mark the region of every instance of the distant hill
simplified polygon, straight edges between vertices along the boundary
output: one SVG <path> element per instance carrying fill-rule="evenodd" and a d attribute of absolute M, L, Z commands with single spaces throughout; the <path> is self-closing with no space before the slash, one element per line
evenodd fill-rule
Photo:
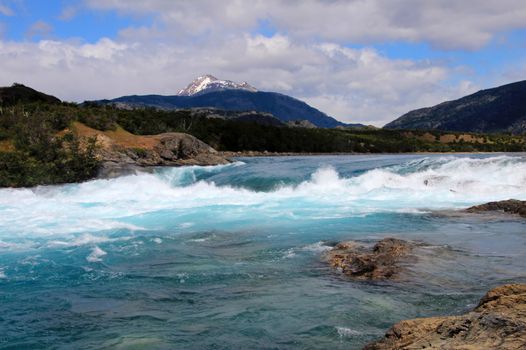
<path fill-rule="evenodd" d="M 220 80 L 210 75 L 204 75 L 195 80 L 177 94 L 172 96 L 152 95 L 141 95 L 125 96 L 109 100 L 95 101 L 99 103 L 133 107 L 153 107 L 163 109 L 183 109 L 201 107 L 207 107 L 230 111 L 253 111 L 270 113 L 284 123 L 291 121 L 306 120 L 318 127 L 330 128 L 347 125 L 335 119 L 299 100 L 280 93 L 259 91 L 245 82 L 241 83 L 236 83 L 229 80 Z M 361 126 L 361 124 L 352 124 L 349 126 Z"/>
<path fill-rule="evenodd" d="M 0 105 L 13 105 L 19 103 L 39 102 L 54 103 L 62 103 L 59 99 L 53 96 L 49 95 L 43 93 L 18 83 L 14 83 L 11 87 L 0 87 Z"/>
<path fill-rule="evenodd" d="M 514 134 L 521 134 L 526 132 L 526 80 L 480 91 L 471 95 L 452 101 L 444 102 L 433 107 L 418 109 L 405 114 L 399 118 L 385 125 L 384 128 L 393 129 L 416 129 L 475 132 L 482 133 L 510 132 Z"/>
<path fill-rule="evenodd" d="M 287 125 L 269 113 L 252 111 L 229 111 L 210 108 L 193 108 L 188 110 L 178 110 L 183 113 L 189 113 L 191 117 L 206 118 L 215 118 L 227 120 L 246 122 L 253 122 L 262 125 L 285 127 Z"/>
<path fill-rule="evenodd" d="M 183 109 L 201 107 L 208 107 L 230 111 L 253 111 L 270 113 L 279 119 L 283 122 L 298 120 L 307 120 L 319 127 L 331 128 L 345 124 L 333 118 L 301 101 L 283 94 L 271 92 L 263 92 L 259 91 L 255 92 L 238 89 L 229 89 L 197 94 L 190 96 L 135 95 L 131 96 L 125 96 L 110 100 L 96 101 L 100 103 L 111 104 L 124 104 L 134 107 L 154 107 L 162 109 Z"/>

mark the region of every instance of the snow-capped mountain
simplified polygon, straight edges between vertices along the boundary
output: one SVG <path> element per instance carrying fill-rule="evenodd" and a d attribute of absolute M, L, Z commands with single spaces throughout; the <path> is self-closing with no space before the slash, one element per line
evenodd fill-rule
<path fill-rule="evenodd" d="M 104 104 L 123 105 L 133 108 L 153 107 L 166 110 L 196 108 L 212 108 L 222 111 L 245 112 L 269 113 L 283 123 L 300 120 L 306 120 L 318 127 L 327 128 L 332 128 L 346 125 L 341 122 L 297 99 L 280 93 L 264 91 L 259 91 L 247 83 L 238 83 L 227 80 L 220 80 L 211 75 L 204 75 L 193 81 L 190 85 L 173 96 L 151 95 L 141 95 L 124 96 L 109 100 L 102 100 L 97 102 Z M 243 116 L 243 120 L 254 120 L 253 115 Z M 263 117 L 259 116 L 254 119 L 261 121 Z M 270 118 L 266 118 L 265 123 L 269 123 Z M 301 126 L 307 126 L 304 122 Z"/>
<path fill-rule="evenodd" d="M 208 75 L 201 76 L 196 79 L 191 83 L 184 89 L 180 90 L 177 94 L 179 96 L 191 96 L 208 92 L 222 90 L 243 90 L 253 92 L 257 92 L 258 90 L 250 85 L 246 82 L 238 83 L 228 80 L 221 80 L 211 75 L 207 74 Z"/>

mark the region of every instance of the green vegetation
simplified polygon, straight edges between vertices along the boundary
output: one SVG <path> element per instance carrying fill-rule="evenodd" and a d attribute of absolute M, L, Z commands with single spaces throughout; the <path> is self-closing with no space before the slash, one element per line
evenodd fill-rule
<path fill-rule="evenodd" d="M 11 145 L 0 150 L 0 187 L 8 187 L 33 186 L 41 184 L 51 184 L 82 181 L 92 178 L 96 175 L 99 163 L 96 157 L 96 147 L 94 139 L 80 140 L 73 134 L 69 132 L 58 133 L 67 127 L 72 119 L 67 112 L 71 109 L 76 107 L 69 106 L 41 104 L 37 103 L 0 108 L 0 139 L 4 141 L 4 145 Z"/>
<path fill-rule="evenodd" d="M 412 131 L 410 137 L 406 131 L 379 129 L 322 129 L 292 128 L 258 124 L 257 122 L 245 122 L 216 118 L 197 117 L 188 110 L 164 111 L 149 109 L 139 110 L 115 110 L 117 123 L 125 129 L 135 134 L 147 135 L 173 131 L 189 133 L 221 151 L 250 151 L 324 153 L 337 152 L 378 153 L 439 152 L 491 152 L 496 151 L 507 152 L 526 151 L 526 141 L 523 137 L 502 134 L 482 135 L 473 134 L 474 137 L 479 137 L 486 142 L 470 142 L 462 141 L 462 133 L 448 133 L 433 131 L 434 141 L 428 141 L 422 137 L 427 131 Z M 440 142 L 440 135 L 456 136 L 455 142 L 445 143 Z"/>
<path fill-rule="evenodd" d="M 472 134 L 376 129 L 314 129 L 279 126 L 258 123 L 258 119 L 246 121 L 207 117 L 201 113 L 189 110 L 164 111 L 152 109 L 126 110 L 86 103 L 82 105 L 52 101 L 22 102 L 10 103 L 14 100 L 8 98 L 9 103 L 0 102 L 0 186 L 29 186 L 82 181 L 94 177 L 100 165 L 97 155 L 97 147 L 94 139 L 84 140 L 67 131 L 72 122 L 77 121 L 99 130 L 115 130 L 118 125 L 132 133 L 142 135 L 169 132 L 185 132 L 193 135 L 221 151 L 254 151 L 312 153 L 349 152 L 377 153 L 434 152 L 480 152 L 503 151 L 507 152 L 526 151 L 525 137 L 502 134 L 480 135 Z M 136 153 L 145 153 L 145 149 L 137 148 Z"/>

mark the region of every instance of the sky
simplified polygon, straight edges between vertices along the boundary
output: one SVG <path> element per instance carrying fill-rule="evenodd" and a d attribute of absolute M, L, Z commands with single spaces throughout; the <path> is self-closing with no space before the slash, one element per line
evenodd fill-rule
<path fill-rule="evenodd" d="M 221 79 L 248 82 L 260 90 L 280 92 L 299 99 L 342 121 L 380 126 L 411 110 L 458 98 L 482 89 L 526 79 L 526 0 L 246 0 L 71 0 L 0 0 L 0 87 L 17 82 L 56 96 L 63 100 L 79 102 L 135 94 L 175 94 L 199 75 L 212 74 Z"/>

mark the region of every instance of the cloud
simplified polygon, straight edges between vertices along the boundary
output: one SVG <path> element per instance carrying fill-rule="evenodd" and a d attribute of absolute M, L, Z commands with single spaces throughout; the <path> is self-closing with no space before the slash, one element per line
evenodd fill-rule
<path fill-rule="evenodd" d="M 69 21 L 73 19 L 77 14 L 79 10 L 79 8 L 80 7 L 76 6 L 68 5 L 70 6 L 65 6 L 58 17 L 61 20 L 65 21 Z"/>
<path fill-rule="evenodd" d="M 366 0 L 300 0 L 279 1 L 275 0 L 173 1 L 156 0 L 131 2 L 120 0 L 85 0 L 84 6 L 99 11 L 117 11 L 120 15 L 154 18 L 146 24 L 122 28 L 115 38 L 103 38 L 94 43 L 49 40 L 52 29 L 46 22 L 39 21 L 29 30 L 28 37 L 46 39 L 38 42 L 0 42 L 0 85 L 9 85 L 16 80 L 64 99 L 75 101 L 116 97 L 128 94 L 174 94 L 199 75 L 210 73 L 220 78 L 248 82 L 262 90 L 282 92 L 298 98 L 343 121 L 382 125 L 408 111 L 462 96 L 506 79 L 518 80 L 526 74 L 524 62 L 501 73 L 480 79 L 473 76 L 469 68 L 451 61 L 390 58 L 374 48 L 375 43 L 406 41 L 425 42 L 443 50 L 455 49 L 474 50 L 485 45 L 501 32 L 525 26 L 526 14 L 522 1 L 504 0 L 499 1 L 479 0 L 475 6 L 468 1 Z M 273 28 L 273 36 L 258 34 L 262 21 Z M 61 16 L 66 20 L 76 13 L 65 7 Z M 349 43 L 362 43 L 362 48 L 351 48 Z"/>
<path fill-rule="evenodd" d="M 333 43 L 310 45 L 294 43 L 286 36 L 278 34 L 269 38 L 258 35 L 244 35 L 228 42 L 219 42 L 204 46 L 178 46 L 159 43 L 125 43 L 105 38 L 91 44 L 45 40 L 35 43 L 0 42 L 0 85 L 8 85 L 15 81 L 19 81 L 67 100 L 82 101 L 86 99 L 111 98 L 128 94 L 145 94 L 149 93 L 174 94 L 198 75 L 209 72 L 221 78 L 249 82 L 262 90 L 279 91 L 304 100 L 329 114 L 348 122 L 362 122 L 380 125 L 391 120 L 410 109 L 440 102 L 446 98 L 459 96 L 462 87 L 458 85 L 448 85 L 449 68 L 430 62 L 389 59 L 373 49 L 352 49 Z"/>
<path fill-rule="evenodd" d="M 32 24 L 26 32 L 26 37 L 31 39 L 36 37 L 43 38 L 47 37 L 52 33 L 53 29 L 51 25 L 46 22 L 42 20 L 40 20 Z"/>
<path fill-rule="evenodd" d="M 280 32 L 285 33 L 294 40 L 309 40 L 316 39 L 344 44 L 352 42 L 367 45 L 389 41 L 426 42 L 440 49 L 454 49 L 475 50 L 482 47 L 492 40 L 498 33 L 525 27 L 526 19 L 526 7 L 523 0 L 486 0 L 468 1 L 448 0 L 432 1 L 410 0 L 329 0 L 259 0 L 249 1 L 231 0 L 217 1 L 207 0 L 177 1 L 152 0 L 145 2 L 135 2 L 133 7 L 126 0 L 86 0 L 87 6 L 100 10 L 116 10 L 122 13 L 145 14 L 152 15 L 167 28 L 167 36 L 175 33 L 193 36 L 217 32 L 221 34 L 239 30 L 248 31 L 256 29 L 261 20 L 271 24 Z"/>
<path fill-rule="evenodd" d="M 7 6 L 0 3 L 0 14 L 6 16 L 14 16 L 14 14 L 15 14 L 13 10 Z"/>

